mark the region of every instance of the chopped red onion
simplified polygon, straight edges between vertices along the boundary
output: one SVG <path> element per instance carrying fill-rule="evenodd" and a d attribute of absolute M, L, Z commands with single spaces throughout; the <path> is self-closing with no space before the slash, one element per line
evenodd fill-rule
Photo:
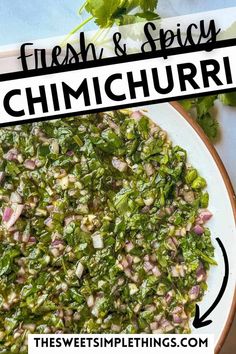
<path fill-rule="evenodd" d="M 16 282 L 19 284 L 24 284 L 25 282 L 25 278 L 21 277 L 17 278 Z"/>
<path fill-rule="evenodd" d="M 7 222 L 10 218 L 13 213 L 13 210 L 11 208 L 7 207 L 6 207 L 3 213 L 2 221 L 3 220 L 5 222 Z"/>
<path fill-rule="evenodd" d="M 28 243 L 30 237 L 29 233 L 23 233 L 22 238 L 22 242 L 24 243 Z"/>
<path fill-rule="evenodd" d="M 11 149 L 3 156 L 6 160 L 11 161 L 17 160 L 18 158 L 18 154 L 19 154 L 17 149 L 13 148 L 14 149 Z"/>
<path fill-rule="evenodd" d="M 168 320 L 164 319 L 162 319 L 160 323 L 161 327 L 165 329 L 165 331 L 169 331 L 173 329 L 173 327 Z"/>
<path fill-rule="evenodd" d="M 32 323 L 28 323 L 23 325 L 23 329 L 29 330 L 32 334 L 35 330 L 36 326 L 36 325 Z"/>
<path fill-rule="evenodd" d="M 127 241 L 125 245 L 126 252 L 130 252 L 134 247 L 133 243 L 131 241 Z"/>
<path fill-rule="evenodd" d="M 145 164 L 144 168 L 147 175 L 148 177 L 149 175 L 149 177 L 153 175 L 155 171 L 151 163 L 146 163 L 148 164 Z"/>
<path fill-rule="evenodd" d="M 36 238 L 34 236 L 30 236 L 28 242 L 29 243 L 35 243 L 36 242 Z"/>
<path fill-rule="evenodd" d="M 70 222 L 81 219 L 81 216 L 79 215 L 71 215 L 73 216 L 69 216 L 64 219 L 65 226 L 67 226 Z"/>
<path fill-rule="evenodd" d="M 162 317 L 162 314 L 159 314 L 154 316 L 154 320 L 159 323 Z"/>
<path fill-rule="evenodd" d="M 10 202 L 14 203 L 18 203 L 18 204 L 22 203 L 22 197 L 18 194 L 20 193 L 14 192 L 12 192 L 10 198 Z"/>
<path fill-rule="evenodd" d="M 156 262 L 157 260 L 157 256 L 155 254 L 151 254 L 153 255 L 150 255 L 150 261 L 152 262 Z"/>
<path fill-rule="evenodd" d="M 169 291 L 165 296 L 164 298 L 167 304 L 168 304 L 172 301 L 173 297 L 173 295 L 172 291 Z"/>
<path fill-rule="evenodd" d="M 128 261 L 129 266 L 131 266 L 133 262 L 133 256 L 132 256 L 128 254 L 126 257 L 127 263 Z"/>
<path fill-rule="evenodd" d="M 64 219 L 65 226 L 69 225 L 74 219 L 74 216 L 71 216 Z"/>
<path fill-rule="evenodd" d="M 120 332 L 121 328 L 121 326 L 120 325 L 112 324 L 111 326 L 111 330 L 114 332 Z"/>
<path fill-rule="evenodd" d="M 179 306 L 177 306 L 173 309 L 172 313 L 175 314 L 181 313 L 183 311 L 183 307 Z"/>
<path fill-rule="evenodd" d="M 178 247 L 179 243 L 178 240 L 174 237 L 172 237 L 172 240 L 176 247 L 177 245 Z"/>
<path fill-rule="evenodd" d="M 150 131 L 151 135 L 154 136 L 158 133 L 159 133 L 160 129 L 161 128 L 156 125 L 152 125 Z"/>
<path fill-rule="evenodd" d="M 146 272 L 148 272 L 153 269 L 154 266 L 149 262 L 147 260 L 145 263 L 144 261 L 144 266 L 143 267 Z"/>
<path fill-rule="evenodd" d="M 213 215 L 211 212 L 206 209 L 204 209 L 199 213 L 198 220 L 197 219 L 198 223 L 202 224 L 208 221 L 209 220 L 210 220 Z"/>
<path fill-rule="evenodd" d="M 64 241 L 59 239 L 55 239 L 51 244 L 52 247 L 57 247 L 61 245 L 64 245 Z"/>
<path fill-rule="evenodd" d="M 202 264 L 198 267 L 198 268 L 196 272 L 197 280 L 197 282 L 201 282 L 206 280 L 207 276 L 206 272 Z"/>
<path fill-rule="evenodd" d="M 158 277 L 162 274 L 161 273 L 158 267 L 156 266 L 154 266 L 152 270 L 153 275 L 157 277 Z"/>
<path fill-rule="evenodd" d="M 200 286 L 198 285 L 196 285 L 192 287 L 189 292 L 189 296 L 191 300 L 195 300 L 199 297 L 200 291 Z"/>
<path fill-rule="evenodd" d="M 202 226 L 198 224 L 199 225 L 195 225 L 192 230 L 194 230 L 192 231 L 198 235 L 202 235 L 204 232 L 204 230 Z"/>
<path fill-rule="evenodd" d="M 121 160 L 116 157 L 113 157 L 112 159 L 112 163 L 113 167 L 120 171 L 121 172 L 122 172 L 126 171 L 128 166 L 127 163 Z"/>
<path fill-rule="evenodd" d="M 73 156 L 74 154 L 75 153 L 71 150 L 67 151 L 66 155 L 69 156 Z"/>
<path fill-rule="evenodd" d="M 153 334 L 163 334 L 164 332 L 163 328 L 158 328 L 157 330 L 153 330 L 152 333 Z"/>
<path fill-rule="evenodd" d="M 45 225 L 50 228 L 51 226 L 52 228 L 53 222 L 52 218 L 48 217 L 50 218 L 47 218 L 44 222 Z"/>
<path fill-rule="evenodd" d="M 150 210 L 150 206 L 145 205 L 141 210 L 141 213 L 144 214 L 148 213 Z"/>
<path fill-rule="evenodd" d="M 182 318 L 177 314 L 173 314 L 173 322 L 177 324 L 183 323 L 181 322 L 183 321 Z"/>
<path fill-rule="evenodd" d="M 135 273 L 131 278 L 136 284 L 139 280 L 139 277 L 137 273 Z"/>
<path fill-rule="evenodd" d="M 150 329 L 152 330 L 156 330 L 158 327 L 158 323 L 156 322 L 152 322 L 150 325 Z"/>
<path fill-rule="evenodd" d="M 127 268 L 123 270 L 125 271 L 124 272 L 127 277 L 130 278 L 132 277 L 131 270 L 128 268 Z"/>
<path fill-rule="evenodd" d="M 149 312 L 155 312 L 156 310 L 156 306 L 153 304 L 149 304 L 145 306 L 144 309 Z"/>
<path fill-rule="evenodd" d="M 191 202 L 192 204 L 195 198 L 194 193 L 193 191 L 192 191 L 184 191 L 183 193 L 184 199 L 186 202 L 191 204 Z"/>
<path fill-rule="evenodd" d="M 179 275 L 178 271 L 177 271 L 176 267 L 172 266 L 174 267 L 171 267 L 171 275 L 174 277 L 178 277 Z"/>
<path fill-rule="evenodd" d="M 135 119 L 139 120 L 142 116 L 143 118 L 143 114 L 139 111 L 136 111 L 132 112 L 130 117 L 134 119 Z"/>
<path fill-rule="evenodd" d="M 167 241 L 167 243 L 170 249 L 176 251 L 176 245 L 172 238 L 170 237 Z"/>
<path fill-rule="evenodd" d="M 118 125 L 111 119 L 110 118 L 107 114 L 106 116 L 106 120 L 109 126 L 113 129 L 114 129 L 114 131 L 118 134 L 120 133 L 120 129 Z"/>
<path fill-rule="evenodd" d="M 181 229 L 177 229 L 175 232 L 176 237 L 177 236 L 181 236 Z"/>
<path fill-rule="evenodd" d="M 128 267 L 129 265 L 128 261 L 127 261 L 126 257 L 123 257 L 121 263 L 121 264 L 124 269 Z"/>
<path fill-rule="evenodd" d="M 8 229 L 15 224 L 15 223 L 19 218 L 24 208 L 24 205 L 22 204 L 15 204 L 13 208 L 13 212 L 10 217 L 10 218 L 6 223 L 6 228 Z"/>
<path fill-rule="evenodd" d="M 50 206 L 46 206 L 47 211 L 50 212 L 54 210 L 54 205 L 48 205 Z"/>
<path fill-rule="evenodd" d="M 35 162 L 35 166 L 38 167 L 39 167 L 43 164 L 42 163 L 39 159 L 37 159 L 33 162 Z"/>
<path fill-rule="evenodd" d="M 35 161 L 28 159 L 26 161 L 25 159 L 24 165 L 27 169 L 32 170 L 34 170 L 36 166 Z"/>
<path fill-rule="evenodd" d="M 181 314 L 181 318 L 184 320 L 188 319 L 188 317 L 184 310 L 184 308 Z"/>
<path fill-rule="evenodd" d="M 57 248 L 53 248 L 52 247 L 51 252 L 54 258 L 55 256 L 55 258 L 59 257 L 60 253 L 60 250 Z"/>
<path fill-rule="evenodd" d="M 59 154 L 60 148 L 58 142 L 55 140 L 54 139 L 51 143 L 51 151 L 56 154 Z"/>
<path fill-rule="evenodd" d="M 171 208 L 170 207 L 166 207 L 165 210 L 167 214 L 167 215 L 171 215 Z"/>

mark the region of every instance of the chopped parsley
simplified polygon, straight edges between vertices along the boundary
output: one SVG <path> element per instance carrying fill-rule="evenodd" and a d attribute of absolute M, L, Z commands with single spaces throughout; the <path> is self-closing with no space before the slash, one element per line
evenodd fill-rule
<path fill-rule="evenodd" d="M 209 230 L 204 224 L 212 215 L 207 209 L 209 196 L 205 190 L 206 182 L 187 161 L 187 153 L 179 146 L 173 146 L 166 133 L 140 112 L 131 112 L 124 110 L 4 128 L 0 128 L 0 207 L 2 220 L 0 230 L 0 352 L 27 353 L 27 333 L 190 333 L 190 320 L 194 313 L 196 301 L 201 300 L 207 287 L 207 271 L 214 262 L 214 251 Z"/>

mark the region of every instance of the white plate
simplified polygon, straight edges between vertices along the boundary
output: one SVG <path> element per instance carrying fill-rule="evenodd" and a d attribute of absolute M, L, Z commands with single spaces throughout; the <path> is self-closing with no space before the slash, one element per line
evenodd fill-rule
<path fill-rule="evenodd" d="M 208 280 L 208 290 L 205 295 L 203 301 L 199 303 L 200 309 L 200 314 L 204 314 L 207 309 L 212 305 L 218 294 L 222 284 L 225 268 L 222 252 L 216 240 L 217 237 L 221 239 L 228 255 L 230 270 L 228 284 L 223 297 L 218 305 L 207 319 L 211 319 L 212 323 L 209 326 L 197 329 L 192 328 L 193 333 L 213 333 L 215 337 L 215 352 L 219 351 L 224 341 L 232 321 L 234 313 L 236 299 L 234 295 L 235 291 L 236 267 L 235 247 L 236 239 L 235 218 L 236 212 L 235 199 L 231 185 L 223 165 L 215 150 L 202 131 L 186 113 L 176 104 L 172 105 L 166 103 L 144 107 L 148 112 L 148 116 L 162 128 L 168 132 L 168 135 L 175 145 L 179 145 L 188 151 L 188 160 L 199 172 L 207 181 L 208 185 L 207 189 L 210 196 L 209 210 L 215 215 L 207 224 L 211 231 L 213 243 L 215 247 L 215 256 L 218 266 L 211 267 Z"/>

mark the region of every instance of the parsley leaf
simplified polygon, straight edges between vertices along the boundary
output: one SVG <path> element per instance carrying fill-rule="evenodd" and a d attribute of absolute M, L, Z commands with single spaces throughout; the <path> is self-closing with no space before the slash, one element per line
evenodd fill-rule
<path fill-rule="evenodd" d="M 236 92 L 231 92 L 229 93 L 221 94 L 218 96 L 220 100 L 224 105 L 235 106 L 236 106 Z"/>
<path fill-rule="evenodd" d="M 102 0 L 88 0 L 86 4 L 85 9 L 94 17 L 95 21 L 100 27 L 104 28 L 112 26 L 114 24 L 114 20 L 113 15 L 122 8 L 124 1 L 120 0 L 108 0 L 110 1 Z"/>
<path fill-rule="evenodd" d="M 191 116 L 195 118 L 197 122 L 202 128 L 207 136 L 212 140 L 216 139 L 218 135 L 218 127 L 219 127 L 218 123 L 214 117 L 213 116 L 211 111 L 218 96 L 216 95 L 212 95 L 214 96 L 207 96 L 193 99 L 189 99 L 180 101 L 180 102 L 184 109 L 188 111 L 191 115 Z"/>
<path fill-rule="evenodd" d="M 154 11 L 157 6 L 157 0 L 141 0 L 136 2 L 140 2 L 139 3 L 140 8 L 144 11 Z"/>
<path fill-rule="evenodd" d="M 217 96 L 216 95 L 214 96 L 207 96 L 199 98 L 196 100 L 197 112 L 198 116 L 202 117 L 204 115 L 209 112 L 209 111 L 214 105 L 215 99 L 216 101 Z"/>
<path fill-rule="evenodd" d="M 80 25 L 75 28 L 70 34 L 74 34 L 78 30 L 85 24 L 93 19 L 97 25 L 101 28 L 107 28 L 111 27 L 115 24 L 119 25 L 123 25 L 141 22 L 145 20 L 154 20 L 160 17 L 154 12 L 157 6 L 158 0 L 96 0 L 87 0 L 84 5 L 81 6 L 79 13 L 81 14 L 82 10 L 85 8 L 86 10 L 91 16 Z M 136 13 L 132 13 L 136 9 L 139 11 Z"/>
<path fill-rule="evenodd" d="M 208 111 L 207 113 L 203 115 L 198 117 L 197 120 L 198 123 L 202 128 L 206 134 L 211 140 L 215 140 L 217 138 L 218 132 L 218 123 L 215 118 L 213 118 L 211 114 Z"/>

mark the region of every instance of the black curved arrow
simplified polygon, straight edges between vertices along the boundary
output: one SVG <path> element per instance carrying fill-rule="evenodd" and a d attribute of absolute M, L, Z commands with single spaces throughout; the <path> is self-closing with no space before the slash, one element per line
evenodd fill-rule
<path fill-rule="evenodd" d="M 223 244 L 219 238 L 216 238 L 217 241 L 222 251 L 224 259 L 225 267 L 225 273 L 220 291 L 217 297 L 211 307 L 201 316 L 200 315 L 200 310 L 198 305 L 196 305 L 196 308 L 195 317 L 193 321 L 193 325 L 195 328 L 199 328 L 207 326 L 212 323 L 212 320 L 208 320 L 204 321 L 211 313 L 213 311 L 220 301 L 224 293 L 227 286 L 229 275 L 229 263 L 227 254 Z"/>

